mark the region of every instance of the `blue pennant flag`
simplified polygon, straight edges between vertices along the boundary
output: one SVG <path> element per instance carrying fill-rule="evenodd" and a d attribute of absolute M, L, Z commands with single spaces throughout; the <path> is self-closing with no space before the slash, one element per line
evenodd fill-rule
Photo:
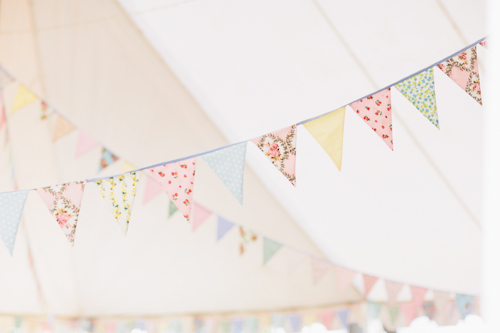
<path fill-rule="evenodd" d="M 345 309 L 337 311 L 337 315 L 340 321 L 342 326 L 344 329 L 348 329 L 349 327 L 348 319 L 349 313 L 349 309 Z"/>
<path fill-rule="evenodd" d="M 225 234 L 235 226 L 235 223 L 232 222 L 227 220 L 220 216 L 218 216 L 217 227 L 217 241 L 221 239 Z"/>
<path fill-rule="evenodd" d="M 25 202 L 29 193 L 28 189 L 23 191 L 17 191 L 4 193 L 0 193 L 0 236 L 12 256 L 19 224 L 23 211 Z"/>
<path fill-rule="evenodd" d="M 244 168 L 247 142 L 239 144 L 227 148 L 203 155 L 203 158 L 214 172 L 238 201 L 241 205 L 243 201 L 243 190 Z"/>

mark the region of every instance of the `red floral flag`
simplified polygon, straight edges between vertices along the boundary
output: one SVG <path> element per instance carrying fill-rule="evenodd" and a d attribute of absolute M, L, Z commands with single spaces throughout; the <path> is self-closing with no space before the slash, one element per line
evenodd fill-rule
<path fill-rule="evenodd" d="M 187 220 L 189 221 L 192 216 L 193 204 L 193 194 L 196 163 L 196 158 L 193 158 L 152 168 L 151 167 L 149 174 L 158 182 L 174 204 Z"/>
<path fill-rule="evenodd" d="M 282 174 L 289 180 L 291 184 L 295 186 L 296 181 L 295 176 L 296 144 L 296 140 L 297 134 L 296 130 L 297 126 L 294 125 L 262 136 L 252 141 L 265 155 Z"/>
<path fill-rule="evenodd" d="M 390 88 L 384 90 L 353 103 L 349 105 L 372 129 L 393 151 L 392 123 L 391 98 L 391 93 Z"/>

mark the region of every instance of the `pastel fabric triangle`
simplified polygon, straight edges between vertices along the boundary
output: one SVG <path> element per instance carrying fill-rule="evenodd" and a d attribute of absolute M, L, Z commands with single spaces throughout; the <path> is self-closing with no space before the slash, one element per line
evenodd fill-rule
<path fill-rule="evenodd" d="M 292 327 L 292 332 L 297 332 L 301 331 L 302 325 L 302 316 L 299 314 L 292 314 L 288 316 L 290 324 L 291 329 Z"/>
<path fill-rule="evenodd" d="M 28 89 L 23 85 L 19 83 L 18 87 L 14 100 L 11 110 L 11 113 L 13 113 L 21 108 L 38 100 L 37 96 L 35 95 Z"/>
<path fill-rule="evenodd" d="M 123 164 L 122 168 L 122 172 L 128 172 L 138 169 L 136 166 L 126 161 L 124 161 Z"/>
<path fill-rule="evenodd" d="M 304 124 L 304 126 L 322 147 L 332 160 L 340 171 L 341 170 L 343 143 L 344 124 L 345 112 L 345 107 L 341 107 L 335 111 Z"/>
<path fill-rule="evenodd" d="M 367 307 L 367 311 L 368 317 L 369 319 L 373 319 L 378 318 L 382 308 L 381 304 L 373 302 L 368 302 Z"/>
<path fill-rule="evenodd" d="M 425 302 L 423 305 L 425 314 L 429 319 L 433 320 L 435 314 L 436 308 L 434 302 Z"/>
<path fill-rule="evenodd" d="M 425 294 L 426 294 L 428 290 L 425 288 L 418 287 L 414 286 L 410 286 L 411 291 L 412 293 L 413 299 L 412 301 L 416 304 L 417 308 L 421 307 L 423 305 L 424 301 Z"/>
<path fill-rule="evenodd" d="M 297 268 L 307 257 L 303 254 L 292 249 L 288 248 L 288 273 L 290 274 L 294 272 Z"/>
<path fill-rule="evenodd" d="M 18 229 L 19 224 L 27 197 L 29 193 L 28 189 L 23 191 L 19 191 L 0 193 L 0 235 L 11 256 L 13 255 L 13 251 Z"/>
<path fill-rule="evenodd" d="M 349 320 L 348 322 L 349 317 L 349 313 L 350 313 L 349 309 L 341 309 L 343 310 L 339 310 L 336 312 L 337 316 L 339 319 L 343 328 L 347 330 L 349 327 Z"/>
<path fill-rule="evenodd" d="M 243 202 L 243 188 L 244 170 L 247 142 L 236 145 L 204 155 L 202 157 L 223 183 L 238 201 L 241 205 Z"/>
<path fill-rule="evenodd" d="M 476 46 L 475 46 L 443 62 L 437 66 L 467 93 L 480 104 L 482 105 L 482 100 L 480 82 L 477 58 Z"/>
<path fill-rule="evenodd" d="M 61 138 L 76 130 L 76 129 L 73 125 L 63 118 L 57 115 L 56 114 L 56 118 L 54 126 L 53 133 L 52 141 L 55 142 Z"/>
<path fill-rule="evenodd" d="M 333 325 L 333 321 L 335 317 L 335 311 L 331 310 L 330 310 L 319 314 L 319 319 L 322 325 L 323 324 L 326 328 L 327 330 L 331 330 Z"/>
<path fill-rule="evenodd" d="M 312 278 L 315 285 L 321 281 L 332 266 L 329 262 L 315 258 L 311 258 Z"/>
<path fill-rule="evenodd" d="M 394 305 L 396 302 L 398 296 L 403 286 L 403 284 L 396 282 L 385 280 L 386 289 L 387 291 L 388 299 L 387 303 L 390 305 Z"/>
<path fill-rule="evenodd" d="M 144 205 L 164 191 L 161 185 L 157 182 L 150 176 L 148 175 L 146 178 L 145 192 L 143 198 L 143 203 Z"/>
<path fill-rule="evenodd" d="M 192 216 L 193 202 L 193 194 L 196 163 L 196 157 L 178 162 L 167 164 L 150 169 L 150 174 L 162 187 L 164 191 L 187 220 L 189 221 Z"/>
<path fill-rule="evenodd" d="M 267 237 L 263 237 L 263 265 L 264 265 L 281 249 L 282 245 L 282 244 L 268 238 Z"/>
<path fill-rule="evenodd" d="M 199 228 L 206 220 L 206 219 L 212 215 L 212 212 L 205 208 L 195 203 L 194 206 L 193 211 L 193 215 L 192 230 L 193 232 Z"/>
<path fill-rule="evenodd" d="M 418 311 L 417 312 L 418 309 L 415 303 L 413 302 L 407 302 L 409 303 L 404 303 L 400 304 L 400 307 L 405 315 L 406 321 L 408 325 L 417 317 Z"/>
<path fill-rule="evenodd" d="M 400 312 L 400 307 L 397 305 L 393 305 L 395 306 L 390 307 L 388 311 L 389 312 L 389 316 L 391 321 L 391 324 L 394 325 L 397 318 Z"/>
<path fill-rule="evenodd" d="M 395 85 L 395 88 L 399 90 L 426 118 L 438 128 L 439 128 L 439 124 L 436 103 L 435 88 L 433 68 L 431 68 L 418 74 L 413 77 L 406 80 Z"/>
<path fill-rule="evenodd" d="M 82 131 L 79 131 L 78 136 L 76 149 L 75 154 L 75 158 L 77 158 L 81 156 L 95 148 L 99 146 L 100 142 L 90 136 L 86 133 Z"/>
<path fill-rule="evenodd" d="M 473 296 L 471 295 L 457 294 L 455 296 L 455 302 L 460 312 L 462 320 L 463 318 L 464 320 L 466 316 L 472 313 L 473 309 Z"/>
<path fill-rule="evenodd" d="M 274 166 L 289 180 L 291 184 L 295 186 L 296 182 L 295 173 L 296 149 L 296 141 L 297 135 L 296 128 L 298 126 L 294 125 L 262 136 L 252 141 L 265 155 Z"/>
<path fill-rule="evenodd" d="M 393 141 L 392 130 L 391 93 L 390 88 L 384 90 L 353 103 L 349 105 L 381 139 L 387 144 L 387 146 L 393 150 Z"/>
<path fill-rule="evenodd" d="M 178 211 L 178 209 L 175 204 L 171 201 L 169 199 L 169 203 L 168 216 L 169 218 L 173 215 Z"/>
<path fill-rule="evenodd" d="M 74 246 L 75 235 L 80 208 L 86 182 L 82 181 L 75 182 L 72 182 L 35 189 L 51 213 L 56 219 L 71 245 Z"/>
<path fill-rule="evenodd" d="M 136 194 L 136 188 L 142 173 L 130 172 L 132 173 L 126 173 L 119 176 L 112 177 L 105 179 L 96 181 L 96 183 L 99 188 L 100 192 L 104 199 L 109 201 L 116 220 L 120 228 L 125 236 L 127 233 L 133 205 Z"/>
<path fill-rule="evenodd" d="M 100 171 L 117 161 L 119 158 L 115 155 L 105 148 L 102 148 L 100 163 L 99 167 L 99 171 Z"/>
<path fill-rule="evenodd" d="M 229 231 L 235 226 L 235 223 L 232 222 L 220 216 L 218 216 L 217 223 L 217 241 L 218 241 Z"/>
<path fill-rule="evenodd" d="M 363 274 L 364 288 L 364 296 L 366 297 L 369 293 L 373 287 L 374 285 L 378 280 L 378 278 L 376 277 L 371 276 Z"/>
<path fill-rule="evenodd" d="M 338 266 L 335 267 L 337 281 L 338 285 L 339 291 L 340 296 L 342 296 L 347 290 L 351 285 L 354 278 L 357 273 L 351 270 Z"/>

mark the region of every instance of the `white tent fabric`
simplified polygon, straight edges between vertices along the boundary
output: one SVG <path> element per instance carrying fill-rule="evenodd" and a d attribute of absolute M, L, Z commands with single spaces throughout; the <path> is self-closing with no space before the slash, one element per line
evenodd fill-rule
<path fill-rule="evenodd" d="M 443 58 L 483 36 L 483 3 L 429 1 L 410 4 L 387 0 L 374 4 L 334 1 L 275 1 L 231 2 L 219 0 L 201 1 L 62 1 L 1 0 L 0 5 L 0 64 L 111 150 L 138 167 L 185 156 L 257 136 L 340 107 Z M 435 71 L 441 131 L 436 130 L 399 92 L 393 90 L 395 152 L 391 152 L 349 108 L 346 112 L 343 171 L 339 172 L 310 135 L 299 127 L 296 189 L 291 187 L 253 145 L 248 146 L 243 208 L 202 161 L 197 172 L 195 200 L 218 213 L 284 243 L 358 271 L 431 288 L 479 294 L 479 223 L 481 152 L 481 107 L 442 73 Z M 353 287 L 345 296 L 338 295 L 333 271 L 318 285 L 312 285 L 309 267 L 304 263 L 296 274 L 287 277 L 285 251 L 266 267 L 262 267 L 260 247 L 239 258 L 237 236 L 215 245 L 213 217 L 193 235 L 179 215 L 165 222 L 167 200 L 164 196 L 141 206 L 142 182 L 127 238 L 123 237 L 94 184 L 87 185 L 74 250 L 35 193 L 31 193 L 25 209 L 25 227 L 17 238 L 14 258 L 0 250 L 0 312 L 78 316 L 137 315 L 262 310 L 335 304 L 362 298 Z M 40 122 L 37 104 L 8 117 L 19 188 L 30 188 L 95 176 L 99 151 L 74 161 L 75 132 L 52 146 L 48 123 Z M 36 287 L 28 262 L 24 231 L 28 236 L 47 309 L 38 301 Z M 5 92 L 8 105 L 15 93 L 11 85 Z M 118 163 L 102 174 L 114 174 L 122 169 Z"/>

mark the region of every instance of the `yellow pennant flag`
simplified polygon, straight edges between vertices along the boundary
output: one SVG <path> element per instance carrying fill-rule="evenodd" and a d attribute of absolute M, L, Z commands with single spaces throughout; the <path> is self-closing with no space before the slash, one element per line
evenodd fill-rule
<path fill-rule="evenodd" d="M 137 167 L 130 163 L 126 161 L 124 161 L 122 169 L 122 172 L 128 172 L 134 170 L 138 169 L 137 168 Z"/>
<path fill-rule="evenodd" d="M 53 133 L 53 142 L 54 142 L 70 133 L 76 129 L 73 125 L 60 116 L 56 115 L 56 118 Z"/>
<path fill-rule="evenodd" d="M 11 113 L 13 113 L 19 109 L 29 104 L 38 100 L 38 98 L 29 90 L 23 85 L 19 83 L 18 87 L 14 101 L 11 109 Z"/>
<path fill-rule="evenodd" d="M 341 170 L 343 139 L 344 126 L 345 110 L 345 106 L 344 106 L 328 114 L 304 124 L 304 126 L 324 149 L 333 161 L 339 170 Z"/>

